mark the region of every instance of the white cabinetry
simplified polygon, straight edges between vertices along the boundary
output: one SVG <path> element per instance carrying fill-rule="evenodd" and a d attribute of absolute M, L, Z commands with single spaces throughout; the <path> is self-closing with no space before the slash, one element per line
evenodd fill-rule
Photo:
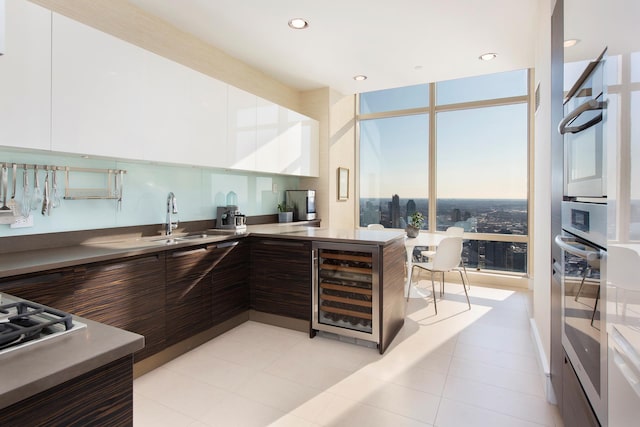
<path fill-rule="evenodd" d="M 147 76 L 145 64 L 146 56 L 142 49 L 60 15 L 53 13 L 52 71 L 52 151 L 141 159 L 145 159 L 144 134 L 144 117 L 146 86 L 145 80 Z"/>
<path fill-rule="evenodd" d="M 229 120 L 228 133 L 229 141 L 227 151 L 230 168 L 280 174 L 307 176 L 318 176 L 318 126 L 317 121 L 267 100 L 230 86 L 229 91 Z"/>
<path fill-rule="evenodd" d="M 224 166 L 224 162 L 215 158 L 216 152 L 224 148 L 226 141 L 226 99 L 227 85 L 153 53 L 60 15 L 54 14 L 53 31 L 52 149 L 56 151 L 206 166 Z"/>
<path fill-rule="evenodd" d="M 50 133 L 51 49 L 51 11 L 26 1 L 10 0 L 5 3 L 5 52 L 0 58 L 0 146 L 6 146 L 35 149 L 50 149 Z"/>
<path fill-rule="evenodd" d="M 226 154 L 226 160 L 230 168 L 235 169 L 251 171 L 256 170 L 257 132 L 257 96 L 229 85 L 228 92 L 228 144 L 226 150 L 222 150 L 221 155 Z"/>
<path fill-rule="evenodd" d="M 146 159 L 174 163 L 202 166 L 227 167 L 225 154 L 227 139 L 227 95 L 228 85 L 180 64 L 154 54 L 148 53 L 146 63 L 147 74 L 145 103 L 144 136 L 146 151 Z"/>

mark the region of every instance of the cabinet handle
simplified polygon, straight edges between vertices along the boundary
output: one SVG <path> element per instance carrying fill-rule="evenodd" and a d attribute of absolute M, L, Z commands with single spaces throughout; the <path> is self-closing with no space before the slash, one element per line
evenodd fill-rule
<path fill-rule="evenodd" d="M 174 258 L 183 256 L 197 253 L 206 252 L 208 248 L 197 248 L 197 249 L 182 251 L 177 251 L 172 253 L 170 257 Z"/>
<path fill-rule="evenodd" d="M 212 245 L 212 247 L 223 248 L 224 248 L 236 246 L 240 243 L 237 241 L 234 241 L 230 242 L 224 242 L 217 245 Z"/>
<path fill-rule="evenodd" d="M 271 241 L 265 240 L 260 242 L 262 243 L 262 244 L 270 246 L 280 246 L 299 247 L 303 247 L 305 243 L 301 242 L 280 241 Z"/>

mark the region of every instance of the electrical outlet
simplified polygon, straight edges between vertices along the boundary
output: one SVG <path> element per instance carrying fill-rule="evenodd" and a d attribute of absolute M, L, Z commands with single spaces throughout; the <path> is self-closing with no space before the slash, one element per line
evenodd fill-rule
<path fill-rule="evenodd" d="M 28 217 L 22 217 L 24 216 L 16 217 L 15 222 L 10 225 L 10 228 L 22 228 L 33 227 L 34 225 L 34 219 L 33 215 L 29 215 Z"/>

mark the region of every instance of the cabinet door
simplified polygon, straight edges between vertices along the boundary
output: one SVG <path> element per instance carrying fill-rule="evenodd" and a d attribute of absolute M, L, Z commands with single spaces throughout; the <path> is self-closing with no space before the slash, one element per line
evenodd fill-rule
<path fill-rule="evenodd" d="M 91 264 L 78 268 L 79 273 L 74 296 L 75 314 L 103 323 L 143 335 L 145 339 L 145 348 L 135 354 L 136 362 L 157 352 L 164 348 L 165 323 L 165 258 L 164 254 L 134 258 L 128 258 L 114 262 Z"/>
<path fill-rule="evenodd" d="M 212 324 L 216 325 L 248 310 L 249 306 L 249 245 L 243 241 L 232 241 L 218 244 L 216 250 L 219 256 L 218 261 L 213 271 L 212 284 Z"/>
<path fill-rule="evenodd" d="M 224 151 L 227 143 L 227 85 L 201 73 L 105 33 L 55 13 L 53 22 L 52 115 L 52 148 L 57 151 L 204 166 L 227 167 Z"/>
<path fill-rule="evenodd" d="M 303 115 L 301 127 L 302 131 L 301 143 L 302 145 L 301 154 L 302 158 L 300 175 L 318 177 L 319 175 L 319 122 Z"/>
<path fill-rule="evenodd" d="M 212 272 L 220 254 L 214 245 L 200 247 L 173 251 L 167 253 L 166 316 L 167 314 L 166 335 L 167 345 L 173 345 L 211 327 L 211 294 Z"/>
<path fill-rule="evenodd" d="M 256 162 L 255 170 L 261 172 L 280 173 L 279 150 L 279 140 L 278 136 L 279 130 L 279 105 L 261 98 L 257 98 L 257 139 Z"/>
<path fill-rule="evenodd" d="M 311 316 L 311 246 L 309 242 L 287 240 L 281 239 L 254 239 L 251 245 L 251 308 L 260 311 L 299 319 L 310 320 Z"/>
<path fill-rule="evenodd" d="M 144 128 L 144 144 L 147 149 L 146 159 L 157 161 L 203 166 L 228 167 L 227 159 L 225 153 L 227 142 L 227 91 L 228 85 L 199 72 L 155 54 L 145 51 L 145 75 L 144 119 L 141 124 Z"/>
<path fill-rule="evenodd" d="M 5 3 L 5 52 L 0 57 L 0 145 L 6 146 L 50 150 L 51 97 L 51 12 L 28 1 L 10 1 Z"/>
<path fill-rule="evenodd" d="M 144 50 L 88 26 L 54 13 L 53 19 L 52 63 L 52 149 L 56 151 L 95 155 L 101 155 L 134 159 L 145 159 L 144 134 L 144 119 L 146 87 L 146 55 Z"/>
<path fill-rule="evenodd" d="M 69 268 L 33 274 L 0 280 L 0 292 L 5 292 L 8 294 L 70 313 L 74 313 L 74 270 Z"/>
<path fill-rule="evenodd" d="M 228 92 L 228 145 L 226 150 L 218 155 L 226 153 L 228 157 L 227 162 L 230 168 L 251 171 L 256 169 L 257 134 L 257 97 L 254 95 L 229 85 Z"/>

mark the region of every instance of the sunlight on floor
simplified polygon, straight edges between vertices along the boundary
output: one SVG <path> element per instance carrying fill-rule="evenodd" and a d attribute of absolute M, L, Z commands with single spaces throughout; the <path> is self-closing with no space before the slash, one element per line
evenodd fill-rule
<path fill-rule="evenodd" d="M 134 381 L 135 426 L 183 425 L 188 426 L 357 426 L 557 426 L 561 425 L 556 407 L 546 402 L 543 389 L 543 377 L 535 359 L 533 345 L 529 337 L 528 292 L 473 286 L 470 292 L 472 308 L 468 310 L 462 285 L 446 283 L 444 297 L 437 295 L 438 315 L 434 313 L 432 298 L 409 298 L 405 325 L 383 356 L 374 349 L 324 337 L 309 338 L 306 334 L 249 321 Z"/>

